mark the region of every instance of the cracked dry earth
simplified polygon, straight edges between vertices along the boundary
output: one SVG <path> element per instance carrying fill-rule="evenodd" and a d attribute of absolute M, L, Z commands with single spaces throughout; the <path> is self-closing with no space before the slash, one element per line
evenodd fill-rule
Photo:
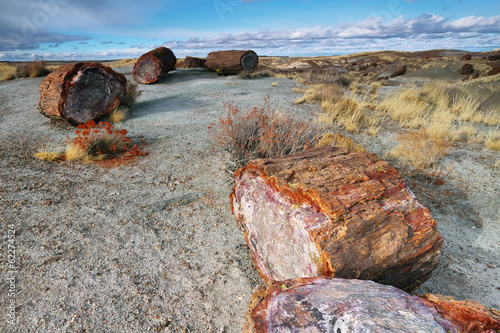
<path fill-rule="evenodd" d="M 236 77 L 220 77 L 202 70 L 176 70 L 159 83 L 140 87 L 143 92 L 130 118 L 122 124 L 133 138 L 142 138 L 147 142 L 149 155 L 137 159 L 130 164 L 114 168 L 82 163 L 51 163 L 34 159 L 33 154 L 42 147 L 49 149 L 62 145 L 66 134 L 74 134 L 74 129 L 55 125 L 36 110 L 42 78 L 22 79 L 0 83 L 0 213 L 1 229 L 0 332 L 240 332 L 250 295 L 261 282 L 252 262 L 243 234 L 237 227 L 230 210 L 229 195 L 233 187 L 226 170 L 227 155 L 211 145 L 207 129 L 222 113 L 222 102 L 231 100 L 242 109 L 259 106 L 268 94 L 280 110 L 305 117 L 312 117 L 315 106 L 292 104 L 299 95 L 291 91 L 298 84 L 293 80 L 270 78 L 240 80 Z M 430 208 L 445 239 L 442 263 L 429 281 L 422 286 L 420 292 L 444 293 L 459 298 L 468 297 L 489 306 L 499 306 L 499 222 L 493 205 L 498 203 L 498 170 L 486 169 L 490 182 L 483 180 L 480 190 L 491 194 L 482 198 L 491 202 L 487 211 L 480 210 L 479 214 L 488 214 L 489 220 L 481 227 L 455 218 L 464 204 L 481 204 L 481 192 L 474 192 L 471 200 L 455 198 L 458 203 L 450 211 Z M 9 296 L 7 256 L 9 225 L 15 230 L 16 264 L 15 297 Z M 8 323 L 6 306 L 13 298 L 16 306 L 14 325 Z M 119 70 L 131 80 L 131 67 Z M 383 137 L 370 142 L 383 144 Z M 474 176 L 481 177 L 477 167 Z"/>

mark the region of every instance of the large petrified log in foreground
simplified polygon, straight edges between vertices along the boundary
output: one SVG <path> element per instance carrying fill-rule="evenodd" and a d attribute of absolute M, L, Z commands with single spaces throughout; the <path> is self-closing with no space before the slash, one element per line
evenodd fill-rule
<path fill-rule="evenodd" d="M 267 289 L 259 288 L 252 297 L 243 332 L 247 333 L 286 332 L 333 332 L 337 333 L 360 332 L 451 332 L 460 333 L 498 332 L 498 317 L 491 313 L 480 316 L 454 317 L 438 309 L 432 304 L 418 296 L 412 296 L 394 287 L 378 284 L 371 281 L 335 279 L 324 277 L 290 280 L 272 283 Z M 474 322 L 467 327 L 461 324 L 464 319 Z M 471 310 L 466 306 L 460 308 L 464 313 Z"/>
<path fill-rule="evenodd" d="M 206 68 L 206 59 L 187 56 L 186 56 L 184 60 L 184 68 L 188 68 L 186 69 L 193 68 Z"/>
<path fill-rule="evenodd" d="M 254 161 L 235 172 L 235 185 L 231 198 L 232 210 L 235 215 L 239 226 L 244 232 L 246 240 L 259 273 L 266 282 L 324 275 L 334 277 L 372 280 L 410 291 L 428 279 L 438 263 L 443 241 L 436 229 L 436 225 L 428 210 L 419 203 L 405 184 L 398 171 L 372 153 L 350 153 L 334 147 L 322 147 L 281 158 Z"/>
<path fill-rule="evenodd" d="M 209 53 L 205 64 L 208 69 L 224 75 L 235 75 L 242 71 L 253 72 L 257 69 L 258 63 L 258 56 L 254 51 L 248 50 L 244 51 L 238 50 L 232 50 L 228 51 L 218 51 Z"/>
<path fill-rule="evenodd" d="M 480 303 L 470 300 L 457 301 L 451 297 L 432 294 L 427 294 L 422 297 L 440 313 L 445 318 L 459 327 L 460 332 L 500 332 L 500 311 L 493 309 L 488 309 Z"/>
<path fill-rule="evenodd" d="M 170 71 L 175 69 L 175 67 L 177 60 L 173 52 L 169 49 L 165 47 L 159 47 L 142 55 L 137 61 L 133 70 L 133 77 L 136 82 L 140 84 L 147 84 L 156 82 Z"/>
<path fill-rule="evenodd" d="M 90 120 L 94 120 L 109 113 L 119 105 L 126 93 L 126 78 L 121 74 L 115 72 L 109 67 L 96 63 L 77 63 L 73 64 L 64 65 L 55 70 L 46 77 L 39 89 L 41 96 L 38 105 L 39 111 L 44 115 L 52 119 L 63 119 L 74 125 L 80 124 Z"/>
<path fill-rule="evenodd" d="M 370 281 L 320 278 L 289 280 L 282 283 L 274 283 L 263 293 L 258 293 L 252 301 L 249 315 L 243 331 L 247 333 L 254 332 L 262 333 L 273 332 L 380 332 L 458 332 L 458 328 L 450 322 L 445 319 L 431 306 L 416 296 L 412 296 L 394 287 L 374 283 Z"/>

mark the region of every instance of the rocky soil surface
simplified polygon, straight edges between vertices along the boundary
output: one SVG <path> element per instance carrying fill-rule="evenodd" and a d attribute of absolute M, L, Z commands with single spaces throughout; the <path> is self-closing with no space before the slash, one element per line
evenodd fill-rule
<path fill-rule="evenodd" d="M 14 80 L 0 83 L 0 249 L 2 254 L 0 264 L 0 332 L 240 332 L 252 291 L 261 283 L 243 236 L 230 211 L 229 197 L 233 183 L 227 171 L 229 157 L 209 141 L 208 126 L 221 116 L 223 101 L 233 101 L 242 109 L 261 106 L 264 98 L 269 94 L 274 106 L 285 112 L 311 118 L 318 107 L 313 105 L 294 105 L 293 101 L 301 95 L 291 90 L 299 84 L 294 80 L 271 78 L 240 80 L 235 76 L 221 77 L 203 70 L 175 70 L 155 85 L 139 86 L 142 92 L 130 118 L 122 124 L 133 138 L 146 140 L 149 155 L 136 159 L 133 163 L 114 168 L 82 163 L 51 163 L 34 159 L 33 154 L 41 148 L 50 149 L 64 144 L 66 134 L 72 135 L 75 129 L 55 125 L 36 110 L 42 78 Z M 451 170 L 443 186 L 417 177 L 408 180 L 419 201 L 429 207 L 445 240 L 440 264 L 430 280 L 417 291 L 447 294 L 457 299 L 470 298 L 490 307 L 500 308 L 500 184 L 499 153 L 476 147 L 459 147 L 442 162 Z M 382 155 L 390 147 L 394 133 L 384 132 L 375 137 L 361 138 L 368 150 Z M 11 229 L 15 231 L 15 273 L 9 273 L 7 238 Z M 15 324 L 9 322 L 7 304 L 15 303 Z M 132 81 L 132 67 L 124 67 L 119 70 Z M 8 276 L 14 276 L 15 293 L 8 292 L 13 280 L 7 281 Z"/>

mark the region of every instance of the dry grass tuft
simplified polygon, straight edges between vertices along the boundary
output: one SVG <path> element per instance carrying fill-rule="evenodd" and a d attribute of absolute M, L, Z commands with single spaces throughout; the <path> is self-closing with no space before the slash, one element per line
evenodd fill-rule
<path fill-rule="evenodd" d="M 125 106 L 119 106 L 110 113 L 109 118 L 112 123 L 115 124 L 122 122 L 128 118 L 129 110 L 129 108 Z"/>
<path fill-rule="evenodd" d="M 62 153 L 55 151 L 47 151 L 43 150 L 35 154 L 34 156 L 39 159 L 51 162 L 53 162 L 61 159 L 61 157 Z"/>
<path fill-rule="evenodd" d="M 15 79 L 16 77 L 15 78 L 15 73 L 9 72 L 7 73 L 5 73 L 2 78 L 2 81 L 6 81 Z"/>
<path fill-rule="evenodd" d="M 497 151 L 500 151 L 500 134 L 497 130 L 497 132 L 493 132 L 493 131 L 489 133 L 488 133 L 485 140 L 485 146 L 489 149 Z"/>
<path fill-rule="evenodd" d="M 277 80 L 275 83 L 274 81 L 271 85 L 271 87 L 276 87 L 278 84 Z"/>
<path fill-rule="evenodd" d="M 360 145 L 355 143 L 351 138 L 345 137 L 340 134 L 329 133 L 325 133 L 314 147 L 329 146 L 333 146 L 341 148 L 346 150 L 349 152 L 363 152 L 367 150 Z"/>
<path fill-rule="evenodd" d="M 343 126 L 347 130 L 350 132 L 359 132 L 366 118 L 366 110 L 368 106 L 366 101 L 358 101 L 352 98 L 342 98 L 338 100 L 333 99 L 331 100 L 325 100 L 320 104 L 326 113 L 320 116 L 320 120 Z"/>
<path fill-rule="evenodd" d="M 391 155 L 413 166 L 418 171 L 423 171 L 437 162 L 447 154 L 447 150 L 450 146 L 449 142 L 446 138 L 429 135 L 426 130 L 422 129 L 418 131 L 412 130 L 406 132 L 400 133 L 395 137 L 399 144 L 399 145 L 390 152 Z"/>
<path fill-rule="evenodd" d="M 121 105 L 123 105 L 129 108 L 133 107 L 136 102 L 138 97 L 142 94 L 142 90 L 138 90 L 138 85 L 129 81 L 127 81 L 126 88 L 126 94 L 121 103 Z"/>

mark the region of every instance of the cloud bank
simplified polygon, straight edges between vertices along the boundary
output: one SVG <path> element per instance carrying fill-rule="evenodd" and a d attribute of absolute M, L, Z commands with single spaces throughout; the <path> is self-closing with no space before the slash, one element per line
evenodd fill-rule
<path fill-rule="evenodd" d="M 484 17 L 470 16 L 451 20 L 442 16 L 430 14 L 423 14 L 413 18 L 400 16 L 386 22 L 382 17 L 371 16 L 359 22 L 346 22 L 330 27 L 319 26 L 291 30 L 250 32 L 234 34 L 222 34 L 208 38 L 194 37 L 183 40 L 169 40 L 157 43 L 146 42 L 141 45 L 131 45 L 125 48 L 115 48 L 83 54 L 79 53 L 46 53 L 37 55 L 49 59 L 62 57 L 96 59 L 131 57 L 139 56 L 147 50 L 163 45 L 172 49 L 179 58 L 187 55 L 204 56 L 211 51 L 223 49 L 252 49 L 262 55 L 298 55 L 335 54 L 392 49 L 412 51 L 426 49 L 454 49 L 484 50 L 498 48 L 500 44 L 500 16 Z M 23 45 L 26 50 L 34 49 L 36 43 L 46 42 L 60 43 L 72 40 L 76 41 L 85 40 L 84 36 L 51 35 L 52 39 L 39 35 L 37 41 Z M 25 57 L 21 54 L 6 53 L 2 57 Z M 100 44 L 120 44 L 112 41 L 107 41 Z"/>

